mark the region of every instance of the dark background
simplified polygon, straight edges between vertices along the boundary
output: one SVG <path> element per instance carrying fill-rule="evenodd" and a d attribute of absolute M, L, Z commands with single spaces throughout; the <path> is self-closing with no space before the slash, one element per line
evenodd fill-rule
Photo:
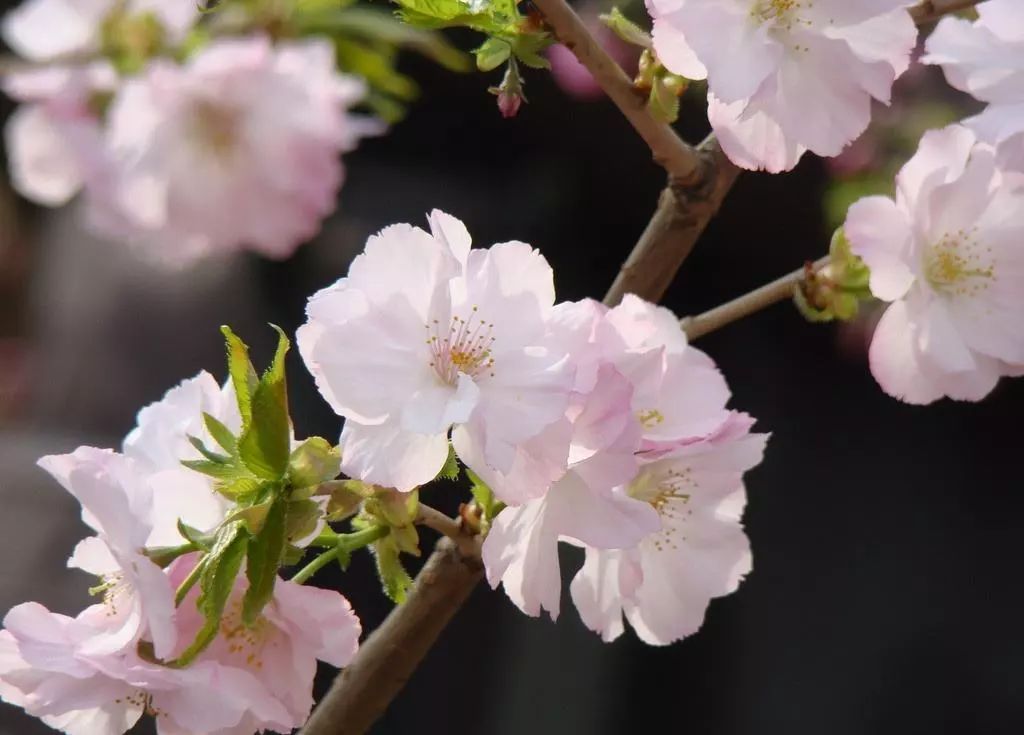
<path fill-rule="evenodd" d="M 699 340 L 724 371 L 734 392 L 733 407 L 752 413 L 773 436 L 764 464 L 749 475 L 746 525 L 754 550 L 754 572 L 734 596 L 713 602 L 701 632 L 666 649 L 645 647 L 630 632 L 609 646 L 583 627 L 566 595 L 559 623 L 523 617 L 503 595 L 480 586 L 375 733 L 612 734 L 645 731 L 739 735 L 912 735 L 1020 733 L 1024 727 L 1024 606 L 1018 549 L 1024 526 L 1022 481 L 1024 381 L 1005 382 L 983 403 L 909 407 L 884 396 L 868 372 L 864 350 L 869 327 L 808 325 L 786 304 Z M 409 68 L 426 92 L 407 120 L 346 158 L 348 177 L 337 212 L 318 239 L 285 264 L 241 256 L 180 275 L 153 270 L 114 244 L 98 242 L 82 230 L 73 211 L 47 212 L 4 197 L 0 249 L 0 417 L 0 608 L 31 598 L 73 614 L 91 580 L 64 569 L 64 560 L 83 532 L 72 500 L 32 464 L 38 456 L 86 444 L 117 446 L 140 407 L 203 367 L 223 376 L 220 324 L 231 323 L 263 360 L 269 356 L 272 321 L 293 332 L 309 294 L 340 277 L 368 234 L 391 222 L 425 223 L 425 212 L 440 207 L 465 220 L 478 245 L 519 238 L 541 249 L 554 266 L 560 298 L 601 297 L 652 212 L 663 179 L 640 140 L 607 102 L 574 102 L 541 73 L 527 73 L 529 103 L 515 120 L 501 120 L 482 75 L 457 76 L 413 61 Z M 810 157 L 791 175 L 744 174 L 663 302 L 682 316 L 711 307 L 824 254 L 830 236 L 820 205 L 829 177 L 821 162 Z M 293 351 L 288 367 L 298 433 L 336 437 L 339 425 Z M 367 557 L 335 580 L 372 630 L 388 611 Z M 0 735 L 50 732 L 3 705 Z M 700 109 L 689 107 L 679 128 L 693 141 L 703 135 Z M 428 501 L 452 510 L 460 498 L 453 487 Z"/>

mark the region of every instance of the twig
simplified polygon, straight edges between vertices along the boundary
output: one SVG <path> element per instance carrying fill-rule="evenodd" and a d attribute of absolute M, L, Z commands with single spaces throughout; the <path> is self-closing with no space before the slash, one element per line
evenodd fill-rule
<path fill-rule="evenodd" d="M 975 6 L 985 0 L 926 0 L 911 8 L 909 12 L 918 25 L 922 25 L 933 22 L 942 16 Z"/>
<path fill-rule="evenodd" d="M 691 341 L 749 315 L 792 297 L 797 286 L 807 275 L 806 266 L 744 295 L 701 314 L 681 320 L 681 326 Z M 811 268 L 816 271 L 826 266 L 830 262 L 827 256 L 813 263 Z"/>
<path fill-rule="evenodd" d="M 479 556 L 480 540 L 478 535 L 467 532 L 459 523 L 436 509 L 420 502 L 416 523 L 426 526 L 451 539 L 466 557 Z"/>
<path fill-rule="evenodd" d="M 362 645 L 355 659 L 338 676 L 302 731 L 303 735 L 360 735 L 367 731 L 405 684 L 444 628 L 483 576 L 483 568 L 479 556 L 465 557 L 452 540 L 446 537 L 440 540 L 410 589 L 406 602 L 396 607 Z"/>
<path fill-rule="evenodd" d="M 605 299 L 605 305 L 616 306 L 625 294 L 632 293 L 654 303 L 660 300 L 724 199 L 739 174 L 739 169 L 729 162 L 712 134 L 698 148 L 708 174 L 702 186 L 684 188 L 670 185 L 662 191 L 656 211 L 622 267 Z"/>
<path fill-rule="evenodd" d="M 590 73 L 650 148 L 653 158 L 668 174 L 673 183 L 684 186 L 698 184 L 704 177 L 701 158 L 695 149 L 680 138 L 670 125 L 653 117 L 647 109 L 647 95 L 636 89 L 631 80 L 617 63 L 604 49 L 565 0 L 534 0 L 558 41 L 567 47 Z"/>

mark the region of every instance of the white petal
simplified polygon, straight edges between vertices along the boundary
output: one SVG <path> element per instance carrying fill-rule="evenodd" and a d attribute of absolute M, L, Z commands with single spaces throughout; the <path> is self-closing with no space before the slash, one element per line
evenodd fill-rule
<path fill-rule="evenodd" d="M 885 301 L 891 301 L 901 298 L 913 284 L 915 276 L 910 264 L 913 242 L 910 224 L 907 214 L 889 198 L 880 196 L 862 198 L 850 207 L 843 230 L 850 243 L 852 252 L 860 257 L 870 269 L 870 288 L 874 296 Z"/>
<path fill-rule="evenodd" d="M 364 426 L 350 420 L 345 423 L 339 442 L 343 457 L 342 468 L 345 473 L 361 480 L 385 487 L 392 487 L 400 491 L 410 491 L 421 485 L 434 479 L 443 466 L 448 456 L 448 440 L 445 433 L 426 435 L 404 431 L 394 421 L 375 426 Z"/>
<path fill-rule="evenodd" d="M 5 127 L 5 141 L 10 160 L 10 170 L 12 182 L 17 190 L 29 199 L 47 206 L 59 206 L 68 202 L 82 187 L 83 177 L 77 154 L 70 144 L 66 134 L 42 105 L 25 104 L 13 112 Z"/>

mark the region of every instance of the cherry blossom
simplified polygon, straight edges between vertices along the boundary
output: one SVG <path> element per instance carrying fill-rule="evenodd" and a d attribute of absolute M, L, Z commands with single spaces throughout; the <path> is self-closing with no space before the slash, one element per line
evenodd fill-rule
<path fill-rule="evenodd" d="M 87 184 L 97 188 L 102 186 L 106 169 L 106 156 L 100 121 L 92 103 L 94 94 L 112 92 L 117 82 L 115 71 L 106 62 L 96 62 L 85 66 L 75 67 L 57 66 L 15 72 L 4 77 L 4 91 L 13 98 L 24 103 L 14 111 L 5 126 L 5 140 L 13 186 L 24 196 L 43 205 L 58 206 L 66 203 Z"/>
<path fill-rule="evenodd" d="M 612 491 L 616 486 L 629 481 L 636 473 L 638 464 L 635 453 L 639 446 L 640 426 L 634 418 L 631 403 L 632 385 L 610 365 L 600 368 L 590 395 L 576 394 L 570 413 L 570 464 L 567 472 L 540 498 L 503 510 L 495 519 L 481 549 L 489 583 L 493 588 L 501 584 L 509 597 L 526 615 L 537 616 L 543 608 L 556 620 L 560 611 L 561 577 L 557 546 L 562 538 L 600 548 L 627 548 L 658 527 L 657 515 L 649 505 Z"/>
<path fill-rule="evenodd" d="M 113 191 L 105 207 L 92 210 L 92 223 L 102 231 L 134 243 L 158 259 L 179 265 L 212 253 L 249 248 L 269 257 L 284 258 L 317 232 L 322 219 L 333 209 L 344 174 L 339 154 L 353 149 L 362 136 L 382 131 L 379 123 L 350 114 L 349 110 L 366 92 L 361 80 L 335 72 L 333 48 L 327 40 L 307 40 L 272 45 L 267 38 L 215 39 L 182 65 L 163 59 L 154 60 L 141 75 L 126 80 L 110 107 L 106 140 L 114 176 Z"/>
<path fill-rule="evenodd" d="M 910 403 L 925 404 L 942 397 L 978 401 L 990 392 L 1002 375 L 1018 374 L 1024 366 L 1024 249 L 1024 190 L 1019 175 L 1000 170 L 993 147 L 978 142 L 973 131 L 961 126 L 952 126 L 925 134 L 918 151 L 897 175 L 895 200 L 879 196 L 864 198 L 850 208 L 844 230 L 853 250 L 871 269 L 870 287 L 875 296 L 891 303 L 879 322 L 869 352 L 872 373 L 886 393 Z"/>
<path fill-rule="evenodd" d="M 104 25 L 118 18 L 135 19 L 153 18 L 159 25 L 159 34 L 168 42 L 175 43 L 182 40 L 199 15 L 198 5 L 192 0 L 130 0 L 123 2 L 116 0 L 27 0 L 4 17 L 2 31 L 4 41 L 19 55 L 36 62 L 50 61 L 64 57 L 85 56 L 98 53 L 102 46 Z"/>
<path fill-rule="evenodd" d="M 1015 161 L 1014 165 L 1024 171 L 1024 6 L 1014 0 L 989 0 L 978 5 L 978 19 L 972 22 L 962 18 L 948 17 L 942 19 L 926 43 L 926 55 L 921 59 L 925 63 L 940 65 L 951 85 L 991 104 L 979 114 L 964 121 L 984 141 L 1003 146 L 1003 154 Z"/>
<path fill-rule="evenodd" d="M 298 347 L 322 394 L 338 414 L 347 419 L 340 439 L 344 471 L 365 481 L 406 491 L 435 478 L 448 456 L 448 429 L 462 427 L 479 445 L 482 465 L 470 464 L 476 469 L 510 472 L 519 447 L 564 416 L 573 378 L 564 350 L 553 344 L 547 322 L 554 300 L 552 269 L 538 252 L 522 242 L 501 243 L 488 249 L 471 249 L 470 236 L 461 221 L 436 210 L 429 217 L 431 233 L 406 224 L 392 225 L 369 239 L 364 252 L 353 261 L 348 276 L 313 296 L 307 308 L 307 323 L 297 332 Z"/>
<path fill-rule="evenodd" d="M 254 625 L 247 627 L 240 622 L 238 591 L 222 622 L 222 636 L 190 666 L 174 669 L 141 659 L 133 647 L 115 654 L 98 655 L 88 649 L 111 625 L 104 605 L 90 606 L 75 619 L 50 612 L 34 602 L 15 607 L 4 620 L 5 631 L 0 632 L 0 696 L 69 735 L 120 735 L 130 729 L 145 712 L 154 716 L 159 735 L 251 735 L 261 731 L 290 732 L 304 722 L 312 706 L 312 684 L 318 658 L 339 667 L 348 663 L 356 652 L 360 626 L 347 601 L 337 592 L 303 587 L 279 579 L 274 598 Z M 192 598 L 186 601 L 176 619 L 179 640 L 187 643 L 201 623 Z M 195 560 L 186 556 L 174 564 L 170 577 L 179 583 Z"/>
<path fill-rule="evenodd" d="M 98 534 L 78 543 L 69 564 L 101 578 L 105 606 L 110 622 L 86 643 L 87 653 L 112 654 L 134 647 L 144 633 L 149 633 L 157 656 L 169 656 L 177 641 L 172 620 L 174 611 L 174 592 L 164 572 L 143 553 L 153 530 L 153 488 L 147 481 L 147 476 L 133 460 L 108 450 L 81 447 L 72 454 L 43 457 L 38 463 L 82 504 L 82 520 Z"/>
<path fill-rule="evenodd" d="M 659 59 L 669 70 L 687 78 L 708 80 L 709 119 L 728 158 L 741 167 L 779 172 L 793 168 L 806 150 L 831 158 L 863 132 L 869 123 L 872 98 L 888 104 L 892 83 L 907 69 L 916 38 L 916 27 L 906 10 L 907 0 L 873 0 L 864 3 L 845 0 L 649 0 L 648 7 L 654 20 L 653 41 Z"/>
<path fill-rule="evenodd" d="M 665 645 L 695 632 L 700 627 L 710 599 L 732 593 L 751 568 L 750 548 L 740 522 L 745 503 L 742 475 L 761 461 L 767 436 L 748 433 L 753 421 L 741 414 L 736 414 L 713 435 L 700 441 L 680 444 L 671 450 L 662 449 L 623 490 L 627 496 L 648 503 L 657 513 L 661 525 L 632 548 L 615 550 L 587 547 L 585 563 L 570 585 L 572 598 L 585 624 L 609 642 L 623 633 L 623 615 L 628 619 L 641 639 L 650 644 Z"/>

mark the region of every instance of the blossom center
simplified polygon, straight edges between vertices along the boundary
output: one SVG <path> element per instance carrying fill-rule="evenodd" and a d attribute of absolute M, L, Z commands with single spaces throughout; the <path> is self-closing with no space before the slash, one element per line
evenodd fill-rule
<path fill-rule="evenodd" d="M 660 551 L 678 549 L 678 541 L 687 541 L 682 530 L 682 525 L 693 512 L 689 507 L 691 496 L 690 490 L 696 487 L 690 468 L 674 468 L 665 472 L 644 472 L 627 487 L 627 494 L 636 499 L 650 504 L 658 514 L 662 521 L 662 529 L 651 537 L 651 542 L 655 550 Z"/>
<path fill-rule="evenodd" d="M 100 585 L 90 588 L 89 592 L 93 595 L 102 595 L 103 604 L 106 610 L 106 617 L 116 617 L 118 613 L 118 599 L 121 595 L 130 592 L 130 586 L 124 579 L 122 573 L 116 573 L 106 576 L 104 576 Z"/>
<path fill-rule="evenodd" d="M 208 100 L 199 100 L 193 106 L 191 112 L 194 135 L 201 148 L 219 158 L 229 157 L 237 147 L 242 119 L 237 111 L 227 106 Z"/>
<path fill-rule="evenodd" d="M 261 616 L 249 627 L 242 621 L 242 600 L 235 600 L 230 606 L 227 613 L 221 620 L 221 633 L 227 646 L 227 653 L 248 668 L 260 671 L 264 667 L 263 653 L 272 632 L 272 626 L 265 616 Z"/>
<path fill-rule="evenodd" d="M 809 21 L 800 18 L 799 13 L 810 8 L 813 4 L 813 0 L 755 0 L 750 12 L 751 18 L 759 25 L 767 25 L 784 30 L 791 30 L 796 24 L 809 25 Z"/>
<path fill-rule="evenodd" d="M 664 415 L 657 409 L 642 410 L 637 412 L 637 418 L 641 425 L 645 429 L 652 429 L 663 423 L 665 419 Z"/>
<path fill-rule="evenodd" d="M 953 296 L 975 296 L 986 290 L 996 278 L 994 266 L 991 256 L 991 247 L 982 245 L 975 237 L 976 227 L 944 235 L 939 241 L 926 249 L 923 260 L 924 276 L 935 290 Z"/>
<path fill-rule="evenodd" d="M 456 385 L 460 373 L 475 378 L 494 375 L 493 369 L 495 364 L 492 349 L 495 339 L 493 332 L 494 324 L 486 322 L 478 316 L 478 306 L 473 306 L 468 319 L 454 315 L 445 329 L 437 319 L 426 325 L 429 336 L 426 342 L 430 351 L 430 365 L 441 380 L 450 385 Z"/>

